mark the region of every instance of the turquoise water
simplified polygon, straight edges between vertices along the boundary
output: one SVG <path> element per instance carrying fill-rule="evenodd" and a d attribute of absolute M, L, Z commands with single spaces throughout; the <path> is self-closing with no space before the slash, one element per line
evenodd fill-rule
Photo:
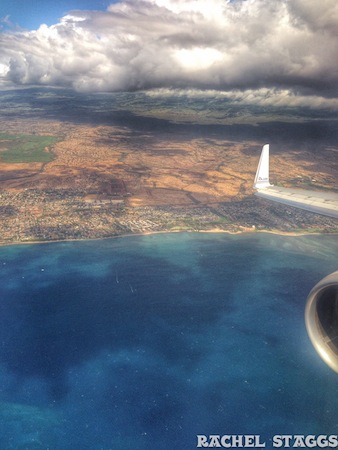
<path fill-rule="evenodd" d="M 0 449 L 41 449 L 188 450 L 196 448 L 196 434 L 259 434 L 269 447 L 273 434 L 338 434 L 338 378 L 317 356 L 308 340 L 303 319 L 305 300 L 309 291 L 321 278 L 337 269 L 338 240 L 336 236 L 314 236 L 292 237 L 263 234 L 240 235 L 183 233 L 121 238 L 109 240 L 2 247 L 0 253 Z"/>

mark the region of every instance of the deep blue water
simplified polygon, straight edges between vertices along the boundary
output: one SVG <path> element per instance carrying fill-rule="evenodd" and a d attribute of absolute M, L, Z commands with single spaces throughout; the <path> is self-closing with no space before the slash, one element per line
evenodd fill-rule
<path fill-rule="evenodd" d="M 239 235 L 186 233 L 128 237 L 109 240 L 2 247 L 0 256 L 0 449 L 41 449 L 188 450 L 196 448 L 196 434 L 259 434 L 270 449 L 270 439 L 275 434 L 338 434 L 338 378 L 317 356 L 308 339 L 303 320 L 305 300 L 309 291 L 321 278 L 337 269 L 338 240 L 336 236 L 315 236 L 289 237 L 264 234 Z"/>

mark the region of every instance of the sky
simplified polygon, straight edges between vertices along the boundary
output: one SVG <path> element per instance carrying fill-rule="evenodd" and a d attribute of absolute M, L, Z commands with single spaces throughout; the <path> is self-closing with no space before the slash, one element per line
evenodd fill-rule
<path fill-rule="evenodd" d="M 80 92 L 104 92 L 167 89 L 198 91 L 230 92 L 254 102 L 256 97 L 285 102 L 304 99 L 315 108 L 322 104 L 335 109 L 338 105 L 338 2 L 333 0 L 123 0 L 114 2 L 89 0 L 53 1 L 2 0 L 0 10 L 1 23 L 0 40 L 0 87 L 33 86 L 69 87 Z"/>
<path fill-rule="evenodd" d="M 17 0 L 1 0 L 0 5 L 0 18 L 3 19 L 2 28 L 19 27 L 29 30 L 38 29 L 41 24 L 45 24 L 49 26 L 56 24 L 59 20 L 70 11 L 75 10 L 106 10 L 109 5 L 114 2 L 107 0 L 59 0 L 56 2 L 52 0 L 33 0 L 29 1 Z"/>

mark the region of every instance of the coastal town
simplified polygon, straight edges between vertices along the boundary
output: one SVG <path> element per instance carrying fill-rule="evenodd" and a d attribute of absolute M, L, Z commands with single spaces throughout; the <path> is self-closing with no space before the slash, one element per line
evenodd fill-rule
<path fill-rule="evenodd" d="M 2 128 L 14 133 L 20 132 L 44 136 L 51 132 L 58 137 L 58 141 L 43 151 L 51 154 L 50 162 L 5 163 L 0 159 L 0 244 L 82 239 L 97 239 L 132 234 L 186 231 L 223 231 L 232 233 L 266 231 L 294 233 L 315 232 L 337 232 L 337 220 L 266 201 L 255 197 L 252 185 L 260 145 L 253 143 L 250 147 L 215 139 L 211 140 L 196 139 L 186 140 L 178 138 L 169 141 L 156 139 L 151 136 L 134 136 L 126 130 L 114 127 L 71 125 L 62 126 L 58 123 L 20 122 L 15 126 L 2 124 Z M 311 181 L 311 162 L 296 164 L 297 152 L 283 159 L 276 157 L 274 177 L 281 179 L 285 173 L 289 174 L 288 182 L 292 185 Z M 326 188 L 334 185 L 335 175 L 329 166 L 312 181 Z M 2 151 L 6 151 L 5 134 L 2 140 Z"/>
<path fill-rule="evenodd" d="M 335 232 L 337 225 L 336 220 L 292 208 L 292 211 L 284 205 L 271 205 L 263 200 L 252 197 L 236 202 L 221 203 L 216 205 L 184 206 L 149 206 L 129 207 L 121 200 L 109 200 L 88 202 L 81 200 L 81 192 L 40 192 L 33 189 L 17 193 L 2 191 L 0 195 L 0 235 L 2 244 L 11 243 L 44 241 L 105 238 L 119 235 L 183 231 L 203 231 L 252 232 L 266 230 L 285 232 Z"/>

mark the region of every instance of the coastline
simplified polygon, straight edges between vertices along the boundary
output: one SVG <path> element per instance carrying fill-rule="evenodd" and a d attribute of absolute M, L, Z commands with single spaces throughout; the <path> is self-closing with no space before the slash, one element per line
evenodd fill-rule
<path fill-rule="evenodd" d="M 290 236 L 296 236 L 317 234 L 338 234 L 338 220 L 294 208 L 290 212 L 290 208 L 283 205 L 271 205 L 253 196 L 241 200 L 210 205 L 202 204 L 192 206 L 144 206 L 132 207 L 120 204 L 109 203 L 87 204 L 83 210 L 83 204 L 69 205 L 63 195 L 58 199 L 62 204 L 58 206 L 52 202 L 43 203 L 44 196 L 39 192 L 40 196 L 37 200 L 31 192 L 23 191 L 24 196 L 13 211 L 8 208 L 16 202 L 12 194 L 1 194 L 3 202 L 8 204 L 2 208 L 3 216 L 0 221 L 0 246 L 23 245 L 58 242 L 72 242 L 111 239 L 119 237 L 142 236 L 154 234 L 185 233 L 224 233 L 232 235 L 262 233 Z"/>
<path fill-rule="evenodd" d="M 293 231 L 288 232 L 279 230 L 251 230 L 247 229 L 239 231 L 233 231 L 214 228 L 215 229 L 197 230 L 174 230 L 152 231 L 148 231 L 137 233 L 128 233 L 116 235 L 93 238 L 78 238 L 47 240 L 18 241 L 8 242 L 0 242 L 0 248 L 5 247 L 23 245 L 32 245 L 45 244 L 60 243 L 75 242 L 94 241 L 105 240 L 138 236 L 148 236 L 160 234 L 192 233 L 201 234 L 217 234 L 240 235 L 248 234 L 249 235 L 262 233 L 283 236 L 288 236 L 292 237 L 313 235 L 316 236 L 321 235 L 334 236 L 338 236 L 338 232 L 324 232 L 315 231 L 317 232 L 303 231 L 299 232 Z"/>

